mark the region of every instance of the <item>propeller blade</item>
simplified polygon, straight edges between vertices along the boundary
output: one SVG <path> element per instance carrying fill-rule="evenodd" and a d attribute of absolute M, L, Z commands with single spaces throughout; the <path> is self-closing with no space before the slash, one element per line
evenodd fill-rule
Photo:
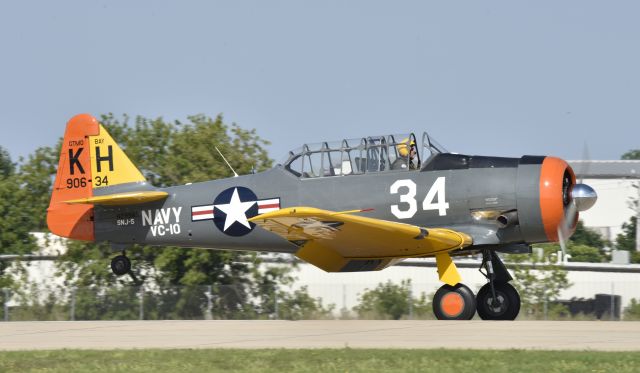
<path fill-rule="evenodd" d="M 562 220 L 558 226 L 558 236 L 563 256 L 563 261 L 566 257 L 567 253 L 567 243 L 571 234 L 571 231 L 575 224 L 578 210 L 578 207 L 573 199 L 572 200 L 567 207 L 564 216 Z"/>
<path fill-rule="evenodd" d="M 565 237 L 562 232 L 564 230 L 560 227 L 562 226 L 558 226 L 558 233 L 559 243 L 561 248 L 562 256 L 562 260 L 564 263 L 564 258 L 566 258 L 566 251 L 567 253 L 566 245 L 566 241 Z"/>
<path fill-rule="evenodd" d="M 593 206 L 597 199 L 597 195 L 591 187 L 582 183 L 590 165 L 590 158 L 588 145 L 585 140 L 583 147 L 582 159 L 580 162 L 580 170 L 576 174 L 579 178 L 574 185 L 570 185 L 570 191 L 569 195 L 570 201 L 566 207 L 564 215 L 562 220 L 558 226 L 558 237 L 564 261 L 567 255 L 567 243 L 570 237 L 572 230 L 576 223 L 578 216 L 578 211 L 584 211 Z"/>

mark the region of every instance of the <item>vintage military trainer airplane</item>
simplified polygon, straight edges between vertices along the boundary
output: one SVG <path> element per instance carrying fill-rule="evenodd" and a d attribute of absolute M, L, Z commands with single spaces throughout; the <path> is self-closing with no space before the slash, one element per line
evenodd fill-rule
<path fill-rule="evenodd" d="M 47 218 L 49 229 L 57 235 L 80 240 L 109 242 L 120 248 L 133 244 L 176 246 L 289 253 L 326 271 L 335 272 L 380 270 L 408 258 L 435 257 L 439 278 L 444 284 L 435 294 L 432 306 L 438 319 L 471 319 L 477 311 L 482 319 L 515 319 L 520 309 L 520 296 L 508 282 L 512 279 L 496 252 L 511 253 L 530 252 L 530 244 L 565 239 L 572 233 L 579 212 L 591 207 L 598 197 L 588 185 L 577 184 L 572 168 L 562 159 L 542 156 L 525 156 L 518 158 L 476 156 L 448 153 L 425 133 L 420 148 L 414 134 L 369 137 L 307 145 L 290 152 L 286 161 L 264 172 L 218 180 L 161 188 L 150 185 L 96 119 L 86 113 L 72 118 L 67 125 Z M 451 257 L 480 253 L 483 257 L 481 269 L 489 282 L 475 295 L 465 286 Z M 112 260 L 111 267 L 116 276 L 129 273 L 132 265 L 123 252 Z"/>

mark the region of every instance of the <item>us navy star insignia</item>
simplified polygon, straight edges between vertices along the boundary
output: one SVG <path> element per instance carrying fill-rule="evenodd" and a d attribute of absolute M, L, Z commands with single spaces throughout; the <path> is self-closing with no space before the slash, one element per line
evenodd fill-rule
<path fill-rule="evenodd" d="M 233 223 L 237 222 L 250 229 L 252 229 L 247 219 L 246 213 L 257 201 L 243 202 L 241 201 L 238 193 L 238 189 L 235 187 L 233 194 L 229 203 L 227 204 L 216 205 L 216 207 L 226 214 L 226 216 L 223 231 L 227 232 L 227 230 Z"/>
<path fill-rule="evenodd" d="M 249 219 L 258 215 L 280 209 L 280 198 L 276 197 L 265 199 L 259 199 L 251 189 L 241 186 L 236 186 L 225 189 L 216 196 L 212 204 L 191 206 L 191 221 L 213 220 L 214 224 L 222 233 L 232 236 L 243 236 L 250 233 L 255 227 L 254 223 L 249 222 Z"/>

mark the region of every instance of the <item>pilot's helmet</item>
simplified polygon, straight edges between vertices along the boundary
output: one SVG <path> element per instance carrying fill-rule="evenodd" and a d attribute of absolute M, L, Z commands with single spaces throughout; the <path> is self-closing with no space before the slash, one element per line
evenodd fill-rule
<path fill-rule="evenodd" d="M 416 146 L 415 145 L 415 141 L 411 140 L 411 142 L 408 138 L 404 138 L 396 147 L 400 156 L 405 157 L 409 155 L 410 151 L 410 147 Z"/>

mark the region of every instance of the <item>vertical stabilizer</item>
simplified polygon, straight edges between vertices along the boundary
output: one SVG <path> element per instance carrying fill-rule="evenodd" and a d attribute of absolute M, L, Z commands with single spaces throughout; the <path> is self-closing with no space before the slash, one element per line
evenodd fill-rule
<path fill-rule="evenodd" d="M 95 189 L 126 183 L 145 181 L 144 177 L 128 158 L 107 132 L 94 117 L 88 114 L 80 114 L 75 116 L 68 122 L 62 144 L 58 168 L 47 215 L 47 224 L 52 233 L 60 236 L 82 240 L 94 240 L 93 204 L 71 204 L 66 202 L 93 197 Z"/>

